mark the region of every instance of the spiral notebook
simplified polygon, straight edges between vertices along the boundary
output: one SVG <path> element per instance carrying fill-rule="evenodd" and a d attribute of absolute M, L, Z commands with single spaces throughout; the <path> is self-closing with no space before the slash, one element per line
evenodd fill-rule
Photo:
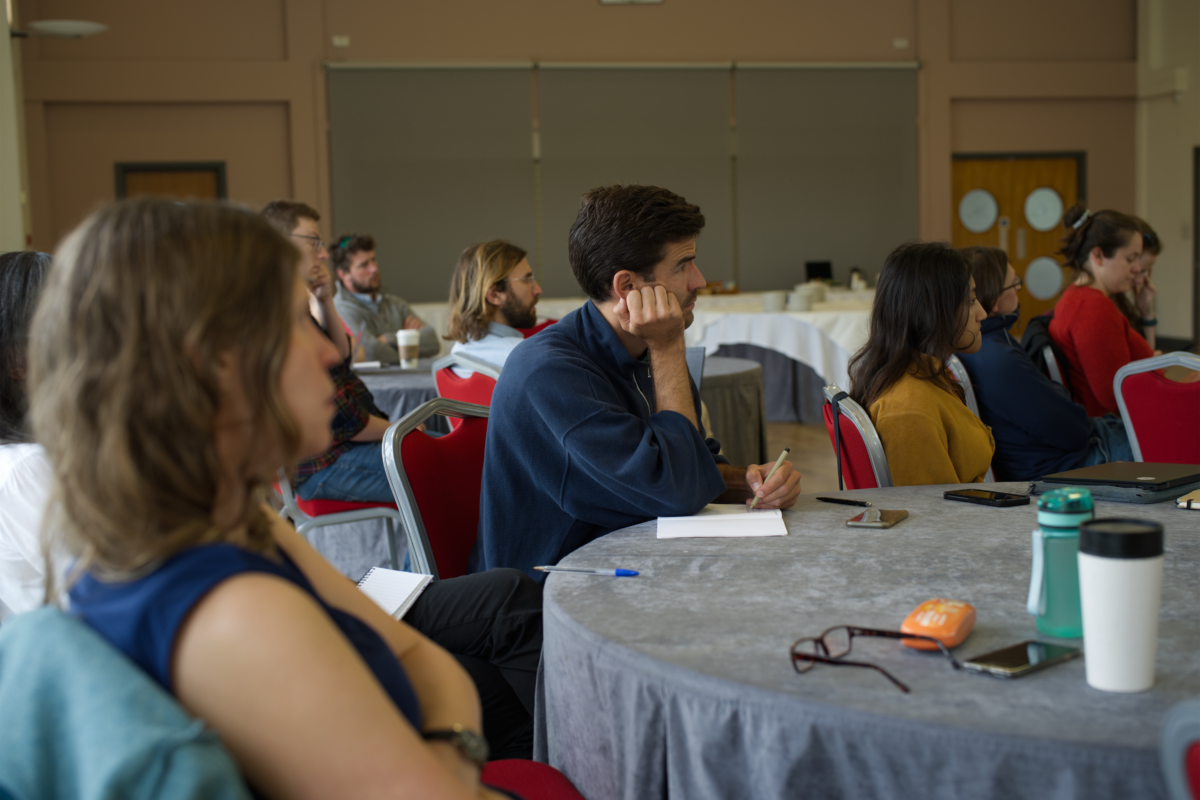
<path fill-rule="evenodd" d="M 431 575 L 398 571 L 374 566 L 358 583 L 358 588 L 394 619 L 401 620 L 416 601 L 432 579 Z"/>

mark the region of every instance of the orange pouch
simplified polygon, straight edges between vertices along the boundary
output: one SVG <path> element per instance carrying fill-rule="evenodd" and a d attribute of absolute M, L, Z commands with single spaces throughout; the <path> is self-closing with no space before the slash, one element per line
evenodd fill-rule
<path fill-rule="evenodd" d="M 948 648 L 952 648 L 963 642 L 973 628 L 976 616 L 975 608 L 968 603 L 941 598 L 924 601 L 906 617 L 900 627 L 901 632 L 905 633 L 932 637 L 940 641 Z M 921 650 L 937 650 L 937 646 L 932 642 L 910 639 L 902 639 L 903 644 L 911 648 Z"/>

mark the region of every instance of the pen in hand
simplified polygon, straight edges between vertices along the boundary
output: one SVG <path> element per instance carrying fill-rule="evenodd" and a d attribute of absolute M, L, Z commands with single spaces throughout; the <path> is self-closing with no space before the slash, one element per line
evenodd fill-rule
<path fill-rule="evenodd" d="M 764 480 L 763 487 L 767 484 L 779 468 L 787 456 L 790 452 L 790 448 L 784 448 L 774 465 Z M 755 496 L 747 511 L 754 509 L 760 498 Z"/>

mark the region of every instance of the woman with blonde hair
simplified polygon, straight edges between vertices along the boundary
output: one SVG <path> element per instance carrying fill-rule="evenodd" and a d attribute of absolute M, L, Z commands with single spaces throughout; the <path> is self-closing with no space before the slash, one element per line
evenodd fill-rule
<path fill-rule="evenodd" d="M 258 215 L 223 205 L 139 199 L 112 205 L 87 219 L 62 245 L 34 321 L 29 361 L 32 426 L 37 440 L 45 445 L 56 479 L 54 520 L 84 573 L 71 589 L 72 611 L 147 672 L 221 736 L 253 788 L 266 797 L 393 796 L 452 798 L 496 797 L 479 783 L 480 706 L 473 683 L 452 656 L 403 623 L 390 619 L 260 501 L 277 467 L 328 448 L 334 393 L 327 369 L 340 358 L 312 321 L 294 247 Z"/>
<path fill-rule="evenodd" d="M 467 247 L 460 256 L 452 278 L 449 303 L 451 310 L 448 339 L 456 342 L 450 352 L 465 354 L 502 368 L 507 356 L 525 339 L 521 329 L 533 328 L 537 324 L 536 306 L 541 290 L 526 257 L 526 251 L 503 240 L 495 240 Z M 454 372 L 461 378 L 470 377 L 472 371 L 456 366 Z"/>

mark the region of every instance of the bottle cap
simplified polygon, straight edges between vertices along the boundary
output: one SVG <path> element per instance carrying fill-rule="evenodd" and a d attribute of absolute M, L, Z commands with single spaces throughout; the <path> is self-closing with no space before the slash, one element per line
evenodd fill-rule
<path fill-rule="evenodd" d="M 1050 491 L 1040 496 L 1038 503 L 1038 523 L 1054 527 L 1077 527 L 1080 523 L 1092 519 L 1094 514 L 1092 494 L 1089 489 L 1081 487 L 1069 487 Z"/>
<path fill-rule="evenodd" d="M 1154 521 L 1119 518 L 1104 518 L 1084 522 L 1079 528 L 1079 552 L 1106 558 L 1137 559 L 1157 557 L 1163 555 L 1163 526 Z"/>

